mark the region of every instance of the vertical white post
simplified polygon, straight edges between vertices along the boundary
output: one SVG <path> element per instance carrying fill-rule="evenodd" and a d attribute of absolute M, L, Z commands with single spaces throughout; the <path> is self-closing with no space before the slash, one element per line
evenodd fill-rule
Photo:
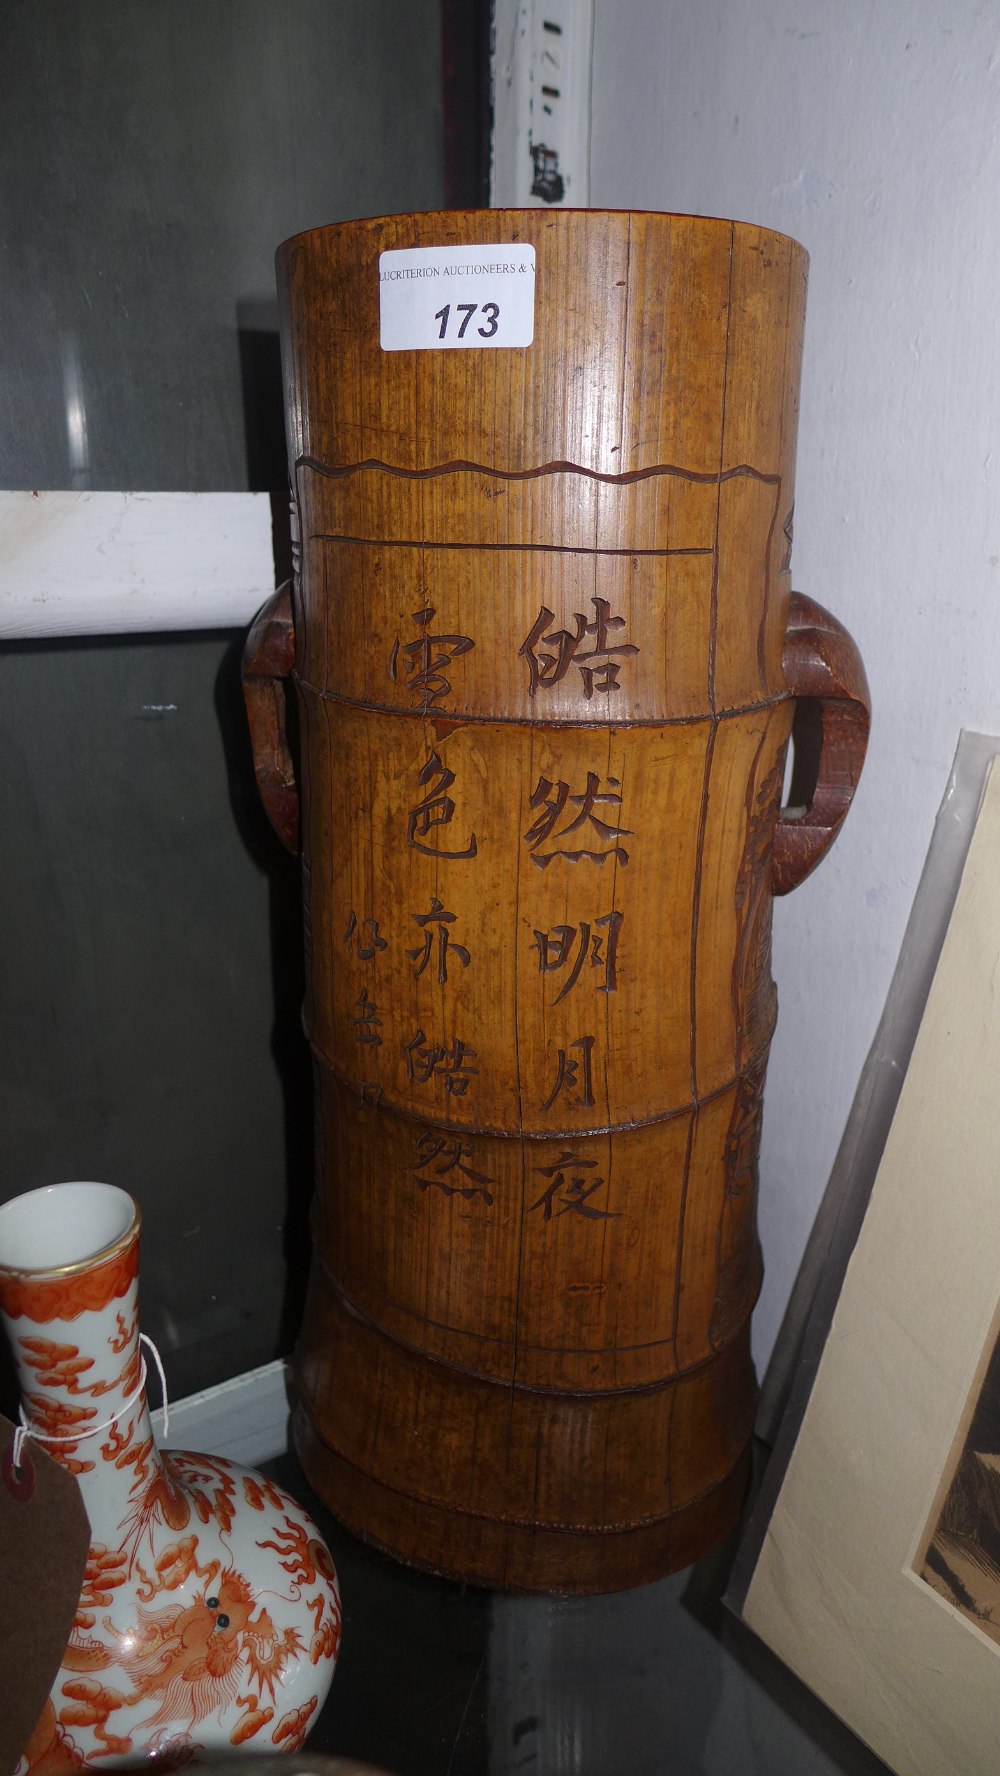
<path fill-rule="evenodd" d="M 495 0 L 492 80 L 494 111 L 490 199 L 494 207 L 585 207 L 589 206 L 591 81 L 595 0 Z"/>

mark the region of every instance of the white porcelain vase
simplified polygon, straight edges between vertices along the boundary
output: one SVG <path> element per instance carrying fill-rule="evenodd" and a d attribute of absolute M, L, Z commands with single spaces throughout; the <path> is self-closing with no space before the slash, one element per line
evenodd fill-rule
<path fill-rule="evenodd" d="M 63 1662 L 17 1776 L 53 1776 L 155 1760 L 157 1768 L 175 1768 L 221 1749 L 289 1753 L 301 1748 L 329 1690 L 342 1632 L 339 1591 L 331 1557 L 309 1515 L 269 1479 L 219 1457 L 157 1448 L 151 1430 L 138 1325 L 139 1209 L 127 1192 L 105 1184 L 79 1181 L 35 1190 L 0 1206 L 0 1308 L 19 1372 L 28 1439 L 19 1441 L 11 1482 L 31 1486 L 35 1443 L 78 1479 L 90 1521 L 91 1542 L 80 1603 Z"/>

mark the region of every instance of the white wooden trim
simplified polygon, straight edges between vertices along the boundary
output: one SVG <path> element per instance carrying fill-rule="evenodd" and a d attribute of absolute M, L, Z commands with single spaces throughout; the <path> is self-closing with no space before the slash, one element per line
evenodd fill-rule
<path fill-rule="evenodd" d="M 279 1360 L 240 1374 L 215 1386 L 169 1404 L 169 1433 L 164 1437 L 162 1408 L 151 1413 L 154 1433 L 158 1444 L 223 1456 L 252 1467 L 281 1454 L 287 1449 L 289 1408 L 289 1365 Z M 151 1373 L 150 1382 L 154 1390 L 157 1384 Z"/>
<path fill-rule="evenodd" d="M 595 0 L 494 0 L 492 69 L 493 123 L 491 150 L 491 204 L 495 207 L 588 207 L 590 200 L 591 85 Z M 556 206 L 532 191 L 534 172 L 532 148 L 541 144 L 557 156 L 564 191 Z"/>
<path fill-rule="evenodd" d="M 274 588 L 270 496 L 257 493 L 0 491 L 0 640 L 109 633 L 245 627 Z"/>

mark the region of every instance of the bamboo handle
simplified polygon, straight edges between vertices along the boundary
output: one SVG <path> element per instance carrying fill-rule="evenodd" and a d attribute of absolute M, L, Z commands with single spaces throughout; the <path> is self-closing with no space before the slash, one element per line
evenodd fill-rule
<path fill-rule="evenodd" d="M 258 612 L 246 640 L 242 664 L 243 692 L 250 732 L 255 772 L 263 804 L 272 828 L 285 848 L 294 855 L 299 852 L 299 793 L 287 735 L 284 681 L 291 673 L 295 657 L 295 638 L 292 615 L 290 582 L 284 583 Z"/>
<path fill-rule="evenodd" d="M 815 782 L 806 805 L 783 807 L 776 826 L 772 863 L 773 892 L 780 896 L 797 887 L 822 859 L 838 833 L 852 801 L 865 759 L 870 725 L 870 697 L 863 663 L 852 636 L 825 608 L 802 594 L 793 592 L 783 654 L 783 667 L 789 692 L 800 703 L 795 719 L 802 750 L 813 751 L 810 741 L 818 742 Z"/>

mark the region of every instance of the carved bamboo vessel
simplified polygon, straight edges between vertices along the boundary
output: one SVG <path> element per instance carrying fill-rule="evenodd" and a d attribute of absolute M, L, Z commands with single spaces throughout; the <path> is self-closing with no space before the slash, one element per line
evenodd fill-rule
<path fill-rule="evenodd" d="M 762 1087 L 777 1005 L 770 970 L 771 897 L 795 886 L 823 855 L 846 812 L 865 756 L 868 690 L 853 641 L 823 609 L 791 594 L 788 575 L 806 254 L 794 241 L 742 223 L 665 215 L 528 210 L 406 216 L 342 224 L 295 237 L 278 252 L 291 466 L 299 551 L 295 584 L 262 612 L 247 644 L 246 687 L 259 781 L 275 828 L 295 848 L 299 799 L 283 726 L 281 676 L 293 671 L 301 728 L 301 835 L 309 980 L 305 1022 L 315 1057 L 318 1153 L 314 1267 L 298 1353 L 297 1445 L 310 1480 L 349 1527 L 408 1561 L 490 1586 L 580 1592 L 628 1587 L 689 1563 L 724 1534 L 741 1508 L 756 1397 L 748 1328 L 762 1273 L 754 1205 Z M 380 254 L 443 245 L 536 252 L 533 343 L 492 349 L 382 349 Z M 783 768 L 796 700 L 807 700 L 820 763 L 808 807 L 781 811 Z M 442 286 L 427 290 L 437 328 L 444 305 Z"/>

